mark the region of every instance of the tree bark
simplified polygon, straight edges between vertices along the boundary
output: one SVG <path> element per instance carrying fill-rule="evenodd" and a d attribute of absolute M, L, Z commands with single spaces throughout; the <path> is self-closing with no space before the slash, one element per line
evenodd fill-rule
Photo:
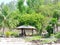
<path fill-rule="evenodd" d="M 4 33 L 5 27 L 3 27 L 3 36 L 4 38 Z"/>
<path fill-rule="evenodd" d="M 58 33 L 58 25 L 56 25 L 57 31 Z"/>

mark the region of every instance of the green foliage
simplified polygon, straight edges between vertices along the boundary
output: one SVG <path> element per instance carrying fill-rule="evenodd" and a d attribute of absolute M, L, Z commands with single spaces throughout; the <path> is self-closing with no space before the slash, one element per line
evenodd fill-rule
<path fill-rule="evenodd" d="M 53 34 L 54 25 L 57 24 L 57 19 L 55 18 L 51 18 L 51 19 L 48 26 L 47 25 L 46 29 L 48 33 L 48 36 L 52 36 L 50 35 Z"/>
<path fill-rule="evenodd" d="M 28 37 L 24 39 L 27 41 L 39 40 L 41 39 L 41 36 L 31 36 L 33 37 Z"/>
<path fill-rule="evenodd" d="M 57 24 L 57 18 L 51 18 L 51 19 L 48 26 L 47 25 L 46 29 L 48 33 L 48 37 L 51 36 L 52 33 L 53 35 L 54 25 Z"/>
<path fill-rule="evenodd" d="M 57 32 L 55 35 L 55 37 L 60 39 L 60 32 Z"/>
<path fill-rule="evenodd" d="M 31 9 L 38 13 L 39 12 L 40 12 L 39 8 L 41 4 L 42 5 L 44 1 L 45 0 L 27 0 L 27 3 L 30 9 Z"/>
<path fill-rule="evenodd" d="M 60 15 L 58 12 L 58 11 L 55 10 L 53 16 L 53 18 L 57 18 L 57 21 L 59 19 Z"/>
<path fill-rule="evenodd" d="M 9 31 L 5 32 L 5 36 L 8 37 L 12 36 L 11 35 L 11 33 L 12 32 Z"/>
<path fill-rule="evenodd" d="M 51 0 L 27 0 L 27 6 L 24 5 L 24 0 L 19 0 L 17 1 L 17 6 L 16 7 L 13 7 L 14 5 L 12 6 L 12 2 L 11 5 L 8 4 L 2 4 L 0 5 L 0 27 L 6 27 L 6 28 L 14 28 L 21 25 L 31 25 L 36 27 L 38 32 L 40 32 L 41 34 L 42 30 L 45 30 L 46 27 L 47 27 L 47 30 L 52 30 L 52 27 L 54 27 L 55 24 L 57 24 L 58 21 L 60 16 L 60 2 L 57 1 L 56 0 L 52 2 Z M 11 7 L 8 6 L 11 6 Z M 50 19 L 52 19 L 50 20 Z M 50 35 L 50 33 L 49 34 Z M 16 3 L 15 3 L 16 4 Z M 11 7 L 12 7 L 12 8 Z M 51 26 L 50 25 L 51 25 Z M 49 31 L 48 32 L 49 32 Z M 14 34 L 13 34 L 14 35 Z"/>
<path fill-rule="evenodd" d="M 42 25 L 46 23 L 46 18 L 40 13 L 41 14 L 34 13 L 32 14 L 26 14 L 21 16 L 19 22 L 20 20 L 20 24 L 18 25 L 30 25 L 34 26 L 39 30 L 44 26 L 46 25 Z"/>
<path fill-rule="evenodd" d="M 46 28 L 46 29 L 48 33 L 48 37 L 52 35 L 50 34 L 53 34 L 53 29 L 52 25 L 48 25 Z"/>
<path fill-rule="evenodd" d="M 17 23 L 18 25 L 18 20 L 14 18 L 17 18 L 19 13 L 17 10 L 11 11 L 10 13 L 10 10 L 8 6 L 3 4 L 1 7 L 1 11 L 0 9 L 1 12 L 0 16 L 1 20 L 0 18 L 0 24 L 2 27 L 6 27 L 11 28 L 16 27 Z M 12 23 L 12 21 L 13 21 L 13 22 Z"/>
<path fill-rule="evenodd" d="M 4 35 L 3 34 L 3 32 L 0 32 L 0 36 Z"/>
<path fill-rule="evenodd" d="M 51 38 L 46 38 L 48 39 L 42 39 L 41 43 L 45 44 L 43 43 L 49 43 L 57 41 L 57 39 L 55 38 L 49 39 Z"/>
<path fill-rule="evenodd" d="M 18 0 L 17 7 L 19 10 L 21 14 L 26 13 L 28 8 L 27 6 L 24 6 L 24 0 Z"/>
<path fill-rule="evenodd" d="M 52 5 L 41 5 L 39 9 L 41 13 L 45 16 L 51 17 L 53 14 L 53 10 L 54 10 Z"/>
<path fill-rule="evenodd" d="M 55 25 L 57 22 L 57 18 L 51 18 L 50 24 Z"/>
<path fill-rule="evenodd" d="M 12 31 L 7 31 L 6 33 L 5 31 L 5 36 L 8 37 L 13 37 L 11 36 L 18 37 L 19 35 L 20 34 L 16 31 L 17 32 Z"/>
<path fill-rule="evenodd" d="M 19 33 L 17 32 L 11 32 L 11 36 L 18 37 L 19 35 Z"/>
<path fill-rule="evenodd" d="M 13 28 L 17 26 L 18 23 L 19 25 L 19 20 L 18 22 L 19 18 L 19 14 L 18 10 L 16 10 L 12 12 L 11 11 L 10 16 L 6 17 L 8 18 L 8 24 L 10 28 Z M 18 17 L 18 18 L 17 19 L 17 17 Z M 13 21 L 13 22 L 12 23 L 12 21 Z"/>
<path fill-rule="evenodd" d="M 22 12 L 24 7 L 23 4 L 23 0 L 18 0 L 18 5 L 17 3 L 19 11 Z"/>

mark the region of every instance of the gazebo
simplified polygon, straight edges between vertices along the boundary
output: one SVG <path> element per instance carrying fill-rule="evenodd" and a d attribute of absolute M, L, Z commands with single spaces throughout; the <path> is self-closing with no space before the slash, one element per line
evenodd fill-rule
<path fill-rule="evenodd" d="M 22 35 L 26 36 L 26 34 L 25 30 L 31 30 L 32 32 L 32 36 L 33 34 L 33 30 L 36 30 L 36 28 L 32 26 L 27 25 L 29 26 L 27 26 L 23 25 L 16 28 L 19 30 L 21 30 L 21 35 L 24 36 Z"/>

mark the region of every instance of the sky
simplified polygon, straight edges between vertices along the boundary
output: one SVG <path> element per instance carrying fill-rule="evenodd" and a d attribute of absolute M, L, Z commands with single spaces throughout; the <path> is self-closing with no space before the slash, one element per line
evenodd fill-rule
<path fill-rule="evenodd" d="M 12 1 L 18 1 L 16 0 L 0 0 L 0 6 L 2 2 L 3 3 L 5 4 L 8 3 Z M 24 0 L 24 6 L 27 6 L 26 0 Z"/>
<path fill-rule="evenodd" d="M 17 1 L 15 0 L 0 0 L 0 5 L 3 1 L 5 3 L 9 3 L 11 1 Z"/>

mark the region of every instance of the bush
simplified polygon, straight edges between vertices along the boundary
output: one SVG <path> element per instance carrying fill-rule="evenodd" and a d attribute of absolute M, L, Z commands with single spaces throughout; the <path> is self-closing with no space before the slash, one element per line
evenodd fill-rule
<path fill-rule="evenodd" d="M 3 37 L 3 32 L 0 32 L 0 37 Z"/>
<path fill-rule="evenodd" d="M 60 38 L 60 32 L 56 33 L 55 37 L 58 38 Z"/>
<path fill-rule="evenodd" d="M 7 31 L 6 33 L 5 31 L 5 36 L 8 37 L 12 36 L 10 37 L 14 36 L 12 37 L 18 37 L 19 36 L 18 32 L 11 31 Z"/>
<path fill-rule="evenodd" d="M 24 39 L 27 41 L 39 40 L 43 37 L 40 36 L 31 36 L 33 37 L 28 37 Z"/>
<path fill-rule="evenodd" d="M 49 24 L 46 28 L 46 29 L 48 33 L 48 37 L 52 36 L 50 35 L 53 34 L 53 27 L 50 25 Z"/>
<path fill-rule="evenodd" d="M 19 36 L 18 32 L 11 32 L 11 36 L 18 37 Z"/>
<path fill-rule="evenodd" d="M 45 43 L 51 43 L 57 41 L 57 39 L 55 38 L 51 38 L 53 39 L 47 38 L 49 39 L 44 39 L 40 42 L 44 44 Z"/>
<path fill-rule="evenodd" d="M 5 36 L 8 37 L 12 36 L 11 35 L 11 33 L 12 32 L 9 31 L 5 32 Z"/>

